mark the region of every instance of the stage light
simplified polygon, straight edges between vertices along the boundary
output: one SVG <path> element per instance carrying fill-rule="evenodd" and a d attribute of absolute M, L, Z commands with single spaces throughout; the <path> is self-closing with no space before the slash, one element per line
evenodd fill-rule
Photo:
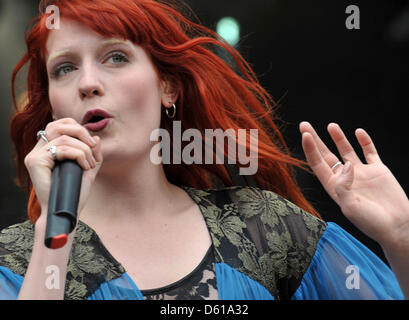
<path fill-rule="evenodd" d="M 227 41 L 230 45 L 234 46 L 239 42 L 240 36 L 240 26 L 237 20 L 231 17 L 225 17 L 221 19 L 220 19 L 218 23 L 217 24 L 216 30 L 219 35 Z"/>

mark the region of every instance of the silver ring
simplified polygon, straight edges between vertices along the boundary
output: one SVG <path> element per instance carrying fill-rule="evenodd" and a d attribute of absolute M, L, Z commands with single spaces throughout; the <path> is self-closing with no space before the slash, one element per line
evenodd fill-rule
<path fill-rule="evenodd" d="M 52 156 L 54 161 L 57 160 L 57 155 L 56 151 L 57 147 L 56 146 L 52 146 L 50 147 L 46 150 L 50 151 L 50 152 Z"/>
<path fill-rule="evenodd" d="M 46 131 L 42 130 L 40 130 L 39 132 L 38 130 L 36 137 L 37 135 L 37 140 L 39 140 L 41 138 L 43 140 L 47 143 L 49 142 L 46 136 Z"/>
<path fill-rule="evenodd" d="M 342 162 L 339 161 L 330 169 L 334 171 L 338 166 L 342 165 Z"/>

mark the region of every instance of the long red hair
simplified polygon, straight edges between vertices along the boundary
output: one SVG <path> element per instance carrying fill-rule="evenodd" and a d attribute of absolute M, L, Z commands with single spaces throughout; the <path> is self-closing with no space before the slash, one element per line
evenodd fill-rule
<path fill-rule="evenodd" d="M 129 0 L 125 1 L 109 0 L 64 0 L 46 1 L 42 0 L 39 7 L 40 14 L 31 21 L 32 27 L 26 34 L 27 52 L 15 67 L 12 76 L 12 96 L 16 112 L 11 121 L 11 137 L 15 146 L 19 185 L 29 192 L 28 214 L 30 221 L 35 222 L 41 211 L 27 171 L 24 164 L 24 158 L 36 144 L 36 132 L 42 129 L 52 120 L 51 107 L 48 96 L 48 79 L 45 64 L 46 41 L 50 31 L 45 25 L 49 16 L 46 12 L 47 5 L 53 4 L 59 8 L 61 18 L 73 19 L 84 24 L 102 36 L 126 39 L 146 49 L 151 58 L 160 78 L 171 82 L 178 95 L 176 120 L 181 121 L 182 129 L 196 128 L 202 132 L 206 129 L 234 129 L 237 133 L 239 128 L 258 129 L 258 170 L 254 178 L 258 187 L 275 192 L 316 216 L 321 217 L 303 195 L 295 180 L 294 170 L 296 166 L 308 171 L 307 163 L 292 157 L 286 144 L 274 121 L 274 110 L 277 104 L 260 84 L 255 74 L 241 55 L 211 30 L 199 24 L 192 22 L 184 12 L 191 13 L 183 3 L 175 1 Z M 196 188 L 215 188 L 214 175 L 228 187 L 234 184 L 225 166 L 218 164 L 177 164 L 164 165 L 166 175 L 169 181 L 175 184 L 190 186 Z M 16 98 L 15 83 L 17 74 L 26 63 L 29 62 L 26 95 L 20 102 Z M 213 48 L 221 48 L 230 54 L 235 65 L 231 66 L 214 52 Z M 172 123 L 162 116 L 161 127 L 172 133 Z M 246 145 L 247 154 L 251 153 L 249 139 Z"/>

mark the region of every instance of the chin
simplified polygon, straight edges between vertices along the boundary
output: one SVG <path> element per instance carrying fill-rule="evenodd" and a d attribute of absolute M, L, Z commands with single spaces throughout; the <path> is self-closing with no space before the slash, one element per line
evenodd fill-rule
<path fill-rule="evenodd" d="M 150 162 L 150 149 L 144 148 L 137 148 L 136 146 L 134 150 L 129 149 L 125 145 L 124 147 L 116 145 L 114 146 L 107 143 L 102 145 L 101 150 L 103 158 L 103 163 L 101 169 L 111 167 L 119 168 L 120 169 L 126 166 L 134 164 L 145 158 Z"/>

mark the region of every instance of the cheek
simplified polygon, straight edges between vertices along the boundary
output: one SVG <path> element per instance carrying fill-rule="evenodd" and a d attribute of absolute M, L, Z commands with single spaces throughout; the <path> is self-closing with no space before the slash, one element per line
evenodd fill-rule
<path fill-rule="evenodd" d="M 70 108 L 66 108 L 65 105 L 70 100 L 67 100 L 69 96 L 66 96 L 66 91 L 57 89 L 52 87 L 49 87 L 49 99 L 52 109 L 54 116 L 59 119 L 62 118 L 68 117 L 71 115 L 67 114 L 67 110 L 70 110 Z"/>
<path fill-rule="evenodd" d="M 131 109 L 130 111 L 145 119 L 150 118 L 159 123 L 161 120 L 156 118 L 160 117 L 161 103 L 161 95 L 159 91 L 156 76 L 150 72 L 142 72 L 138 72 L 130 73 L 128 77 L 122 78 L 120 82 L 116 86 L 122 98 L 120 100 L 124 101 Z"/>

